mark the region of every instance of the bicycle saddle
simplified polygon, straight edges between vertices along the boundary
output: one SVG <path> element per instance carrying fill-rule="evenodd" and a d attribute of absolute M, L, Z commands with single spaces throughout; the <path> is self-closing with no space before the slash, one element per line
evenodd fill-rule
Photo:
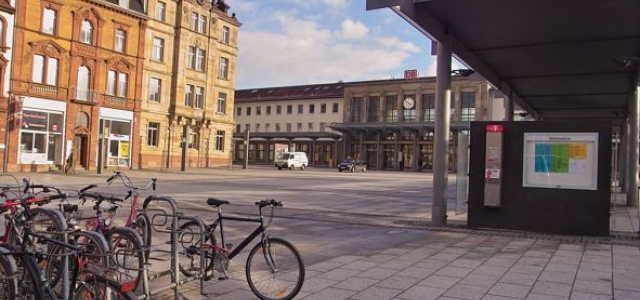
<path fill-rule="evenodd" d="M 216 198 L 210 198 L 207 200 L 207 204 L 210 205 L 217 207 L 218 207 L 224 204 L 229 204 L 229 201 L 214 199 Z"/>

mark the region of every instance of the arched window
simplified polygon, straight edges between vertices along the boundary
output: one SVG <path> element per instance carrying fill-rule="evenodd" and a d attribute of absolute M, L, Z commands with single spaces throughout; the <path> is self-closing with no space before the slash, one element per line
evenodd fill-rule
<path fill-rule="evenodd" d="M 2 18 L 0 18 L 0 47 L 4 47 L 7 45 L 6 42 L 6 29 L 7 27 L 4 19 Z"/>
<path fill-rule="evenodd" d="M 90 83 L 90 73 L 89 69 L 85 66 L 80 66 L 78 69 L 77 86 L 77 90 L 76 99 L 89 101 L 94 99 L 90 99 L 90 91 L 89 87 Z"/>
<path fill-rule="evenodd" d="M 85 19 L 85 20 L 82 21 L 81 30 L 81 42 L 87 44 L 92 44 L 93 38 L 92 34 L 93 32 L 93 26 L 90 21 L 89 21 Z"/>

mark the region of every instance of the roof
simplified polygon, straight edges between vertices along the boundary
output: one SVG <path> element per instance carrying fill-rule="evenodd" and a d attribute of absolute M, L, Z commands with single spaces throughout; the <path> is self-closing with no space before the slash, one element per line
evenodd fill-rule
<path fill-rule="evenodd" d="M 251 89 L 235 90 L 235 102 L 244 102 L 260 100 L 262 101 L 275 100 L 309 99 L 328 98 L 343 98 L 343 83 L 339 82 L 338 83 L 318 84 L 293 86 L 273 87 Z"/>
<path fill-rule="evenodd" d="M 450 39 L 453 55 L 487 79 L 494 86 L 511 97 L 522 107 L 542 119 L 603 119 L 622 124 L 628 113 L 628 104 L 636 89 L 640 57 L 640 0 L 519 0 L 367 0 L 367 10 L 400 5 L 391 9 L 433 40 L 443 40 L 447 35 Z"/>

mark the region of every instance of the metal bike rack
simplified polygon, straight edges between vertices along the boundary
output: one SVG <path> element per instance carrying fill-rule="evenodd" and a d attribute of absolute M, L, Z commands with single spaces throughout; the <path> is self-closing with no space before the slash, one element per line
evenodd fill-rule
<path fill-rule="evenodd" d="M 151 223 L 152 232 L 167 233 L 170 235 L 170 250 L 152 249 L 149 256 L 154 252 L 167 253 L 171 255 L 171 266 L 169 270 L 157 273 L 150 276 L 146 266 L 143 271 L 143 295 L 139 296 L 139 299 L 151 299 L 151 297 L 167 290 L 173 289 L 175 300 L 179 299 L 179 287 L 184 284 L 200 279 L 200 294 L 206 295 L 204 288 L 206 265 L 206 253 L 204 247 L 200 249 L 200 269 L 197 276 L 184 280 L 180 280 L 179 260 L 179 224 L 180 220 L 196 221 L 200 228 L 200 242 L 204 244 L 206 233 L 205 226 L 200 218 L 193 216 L 185 216 L 179 212 L 176 202 L 172 197 L 166 196 L 157 196 L 151 195 L 144 200 L 142 213 L 148 217 Z M 148 282 L 171 274 L 171 284 L 153 290 L 150 290 Z M 161 218 L 159 224 L 154 223 L 158 218 Z"/>

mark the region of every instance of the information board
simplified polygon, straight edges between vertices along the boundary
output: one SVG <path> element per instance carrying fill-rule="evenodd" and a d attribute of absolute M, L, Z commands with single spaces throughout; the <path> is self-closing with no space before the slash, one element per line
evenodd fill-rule
<path fill-rule="evenodd" d="M 529 132 L 524 134 L 523 173 L 523 187 L 530 187 L 595 190 L 597 189 L 597 165 L 598 133 L 555 133 Z"/>

